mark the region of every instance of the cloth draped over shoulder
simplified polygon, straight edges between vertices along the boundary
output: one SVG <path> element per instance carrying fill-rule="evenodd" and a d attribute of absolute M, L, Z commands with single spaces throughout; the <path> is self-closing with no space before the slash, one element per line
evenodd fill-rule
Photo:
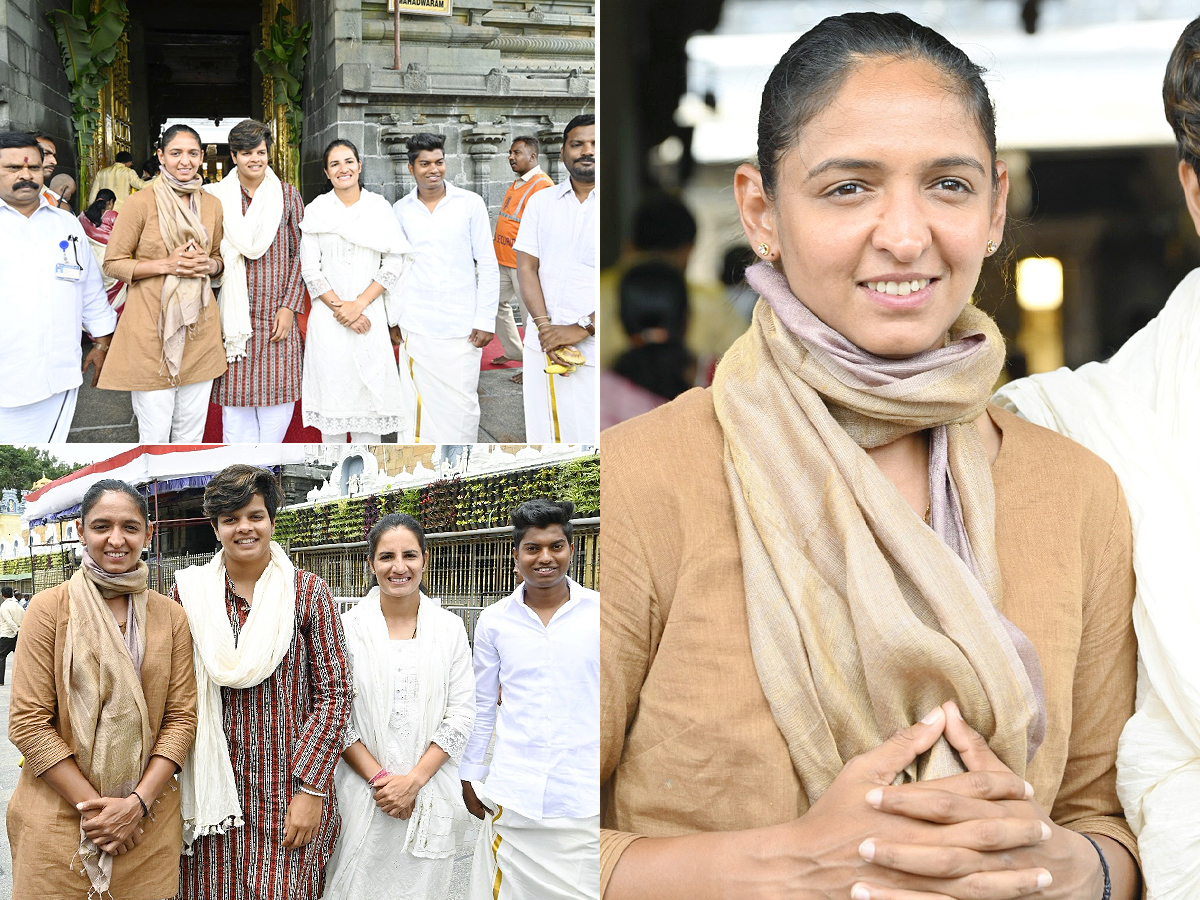
<path fill-rule="evenodd" d="M 221 255 L 226 268 L 222 278 L 219 302 L 223 339 L 228 363 L 244 358 L 251 333 L 250 294 L 247 280 L 246 259 L 260 259 L 270 248 L 275 239 L 284 215 L 284 195 L 282 182 L 268 165 L 263 180 L 254 192 L 253 201 L 243 216 L 242 209 L 242 187 L 237 170 L 233 169 L 220 181 L 204 188 L 221 201 L 223 210 L 223 228 Z"/>
<path fill-rule="evenodd" d="M 106 248 L 118 215 L 115 210 L 108 210 L 102 215 L 100 226 L 93 224 L 86 214 L 81 213 L 78 217 L 97 263 L 97 267 L 102 270 Z M 113 309 L 119 311 L 124 304 L 127 287 L 125 283 L 106 274 L 102 274 L 104 286 L 109 302 Z"/>
<path fill-rule="evenodd" d="M 74 737 L 74 757 L 81 772 L 102 797 L 127 797 L 140 781 L 152 748 L 151 728 L 140 678 L 141 661 L 146 650 L 147 566 L 141 560 L 132 572 L 112 575 L 102 570 L 85 552 L 83 564 L 69 580 L 69 613 L 62 666 L 69 686 L 67 701 Z M 102 894 L 111 888 L 113 858 L 83 833 L 81 821 L 78 856 L 95 892 Z M 122 635 L 106 598 L 128 594 L 127 634 Z"/>
<path fill-rule="evenodd" d="M 255 584 L 249 616 L 236 642 L 226 610 L 224 551 L 218 551 L 208 564 L 181 569 L 175 576 L 180 598 L 192 632 L 198 697 L 196 738 L 181 775 L 181 801 L 184 853 L 199 836 L 224 832 L 245 822 L 238 796 L 228 744 L 223 728 L 221 686 L 240 689 L 256 685 L 270 677 L 290 648 L 295 628 L 295 567 L 281 547 L 272 540 L 269 563 Z"/>
<path fill-rule="evenodd" d="M 391 207 L 382 196 L 363 189 L 359 201 L 349 206 L 344 205 L 332 191 L 317 198 L 306 207 L 300 229 L 307 234 L 335 234 L 352 244 L 369 248 L 381 254 L 408 254 L 412 252 L 411 246 L 405 237 Z"/>
<path fill-rule="evenodd" d="M 162 362 L 167 374 L 173 381 L 179 376 L 188 329 L 198 321 L 202 309 L 215 299 L 208 275 L 198 278 L 181 278 L 168 273 L 164 279 L 161 297 L 159 332 L 162 342 Z M 203 189 L 203 181 L 198 177 L 186 183 L 177 180 L 164 170 L 151 184 L 158 213 L 160 235 L 169 254 L 192 240 L 199 250 L 209 253 L 213 250 L 211 236 L 201 221 L 197 194 Z"/>
<path fill-rule="evenodd" d="M 1089 363 L 1074 371 L 1065 368 L 1011 382 L 999 391 L 995 401 L 1031 421 L 1077 441 L 1104 459 L 1115 470 L 1127 497 L 1133 530 L 1136 585 L 1133 613 L 1139 648 L 1138 709 L 1125 726 L 1119 746 L 1117 789 L 1137 841 L 1150 900 L 1193 898 L 1200 880 L 1200 821 L 1194 813 L 1200 801 L 1200 656 L 1195 651 L 1200 635 L 1200 589 L 1191 564 L 1200 548 L 1200 475 L 1194 458 L 1200 434 L 1200 268 L 1180 282 L 1161 313 L 1133 337 L 1107 362 Z"/>
<path fill-rule="evenodd" d="M 757 306 L 752 327 L 725 355 L 714 382 L 714 406 L 724 434 L 726 475 L 735 508 L 755 669 L 810 803 L 819 797 L 848 762 L 950 698 L 1006 765 L 1021 775 L 1042 740 L 1046 727 L 1040 668 L 1029 640 L 999 613 L 1000 581 L 994 534 L 995 511 L 989 459 L 973 421 L 983 412 L 1004 354 L 1002 337 L 988 316 L 969 304 L 951 328 L 946 346 L 900 361 L 868 355 L 825 325 L 795 298 L 781 272 L 760 262 L 747 271 L 747 281 L 768 301 Z M 864 451 L 930 428 L 931 527 L 927 527 Z M 963 771 L 962 763 L 944 738 L 899 779 L 929 780 Z"/>

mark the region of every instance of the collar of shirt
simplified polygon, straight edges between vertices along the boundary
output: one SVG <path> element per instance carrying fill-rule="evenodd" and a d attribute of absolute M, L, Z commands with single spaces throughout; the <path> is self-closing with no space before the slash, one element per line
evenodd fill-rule
<path fill-rule="evenodd" d="M 519 178 L 522 182 L 526 182 L 543 173 L 543 171 L 539 164 L 535 166 Z"/>
<path fill-rule="evenodd" d="M 548 623 L 544 623 L 544 627 L 548 628 L 555 624 L 579 606 L 584 588 L 568 576 L 569 599 L 555 611 Z M 525 602 L 525 586 L 522 582 L 511 597 L 514 604 L 535 620 L 539 624 L 543 624 L 536 610 L 528 606 Z"/>
<path fill-rule="evenodd" d="M 456 186 L 444 178 L 443 183 L 446 190 L 446 196 L 436 205 L 434 210 L 430 210 L 419 198 L 419 189 L 416 185 L 402 198 L 403 202 L 417 205 L 431 215 L 445 205 L 455 201 L 456 196 L 461 197 L 471 192 L 466 191 Z"/>
<path fill-rule="evenodd" d="M 576 200 L 580 206 L 585 205 L 593 201 L 596 195 L 595 187 L 590 192 L 585 200 L 579 201 L 575 197 L 571 179 L 568 175 L 566 179 L 555 187 L 553 197 L 557 199 L 571 198 Z"/>
<path fill-rule="evenodd" d="M 34 211 L 33 215 L 36 215 L 41 209 L 45 208 L 56 209 L 55 205 L 49 201 L 46 196 L 47 189 L 43 189 L 39 194 L 39 207 Z M 0 199 L 0 209 L 10 209 L 16 214 L 24 216 L 20 211 L 8 204 L 2 199 Z"/>

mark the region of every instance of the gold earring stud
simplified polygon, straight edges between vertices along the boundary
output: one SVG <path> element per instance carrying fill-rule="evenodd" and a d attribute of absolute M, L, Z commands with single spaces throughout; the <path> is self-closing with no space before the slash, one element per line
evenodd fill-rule
<path fill-rule="evenodd" d="M 988 255 L 992 254 L 998 249 L 998 245 L 993 241 L 989 240 L 986 246 L 986 251 Z"/>
<path fill-rule="evenodd" d="M 767 258 L 770 254 L 770 249 L 769 245 L 764 242 L 759 244 L 757 250 L 761 257 Z"/>

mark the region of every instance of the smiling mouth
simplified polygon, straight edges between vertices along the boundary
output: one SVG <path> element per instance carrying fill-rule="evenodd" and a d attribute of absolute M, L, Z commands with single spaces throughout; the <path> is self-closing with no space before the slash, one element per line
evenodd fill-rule
<path fill-rule="evenodd" d="M 915 279 L 896 282 L 890 281 L 862 282 L 867 288 L 878 293 L 902 297 L 920 291 L 929 285 L 934 279 Z"/>

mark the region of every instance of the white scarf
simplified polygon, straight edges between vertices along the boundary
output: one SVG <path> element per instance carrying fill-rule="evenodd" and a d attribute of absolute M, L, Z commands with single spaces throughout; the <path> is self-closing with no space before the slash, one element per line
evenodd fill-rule
<path fill-rule="evenodd" d="M 427 746 L 444 723 L 462 737 L 458 747 L 443 748 L 452 756 L 418 794 L 402 846 L 395 849 L 420 858 L 444 858 L 456 852 L 470 820 L 462 800 L 457 763 L 474 722 L 474 679 L 463 621 L 422 593 L 418 612 L 416 641 L 419 647 L 421 672 L 419 702 L 423 713 L 417 745 Z M 386 763 L 386 740 L 394 693 L 387 624 L 381 610 L 378 586 L 343 616 L 344 633 L 353 664 L 355 692 L 350 724 L 376 760 Z M 339 760 L 334 777 L 343 829 L 328 868 L 327 900 L 345 899 L 350 880 L 357 867 L 376 806 L 370 786 L 343 760 Z"/>
<path fill-rule="evenodd" d="M 222 720 L 221 686 L 243 690 L 263 682 L 274 672 L 292 644 L 295 619 L 295 566 L 275 541 L 270 542 L 270 561 L 255 585 L 248 618 L 236 643 L 225 605 L 225 580 L 224 551 L 219 551 L 207 565 L 186 567 L 176 573 L 176 583 L 192 634 L 198 698 L 196 738 L 181 774 L 181 802 L 183 822 L 184 852 L 190 854 L 193 841 L 200 836 L 224 832 L 244 823 Z"/>
<path fill-rule="evenodd" d="M 226 267 L 219 298 L 222 332 L 228 363 L 245 357 L 247 344 L 251 336 L 250 302 L 246 259 L 259 259 L 268 251 L 275 239 L 284 214 L 284 195 L 282 183 L 268 165 L 265 169 L 265 177 L 256 190 L 252 202 L 243 216 L 242 210 L 241 185 L 236 168 L 232 170 L 219 182 L 204 187 L 221 201 L 223 209 L 223 235 L 221 253 Z"/>
<path fill-rule="evenodd" d="M 1115 471 L 1126 494 L 1133 528 L 1136 587 L 1133 615 L 1139 646 L 1138 710 L 1125 727 L 1119 744 L 1117 790 L 1137 838 L 1150 900 L 1182 900 L 1193 897 L 1200 882 L 1200 766 L 1200 618 L 1200 585 L 1192 569 L 1200 547 L 1200 473 L 1194 459 L 1200 435 L 1200 270 L 1193 271 L 1180 283 L 1159 315 L 1133 337 L 1106 363 L 1089 363 L 1072 372 L 1066 368 L 1009 383 L 1000 390 L 996 401 L 1031 421 L 1069 437 L 1101 456 Z"/>
<path fill-rule="evenodd" d="M 358 202 L 346 207 L 333 191 L 320 195 L 307 206 L 300 227 L 305 234 L 334 233 L 353 244 L 368 248 L 384 255 L 395 253 L 408 254 L 413 250 L 403 233 L 392 208 L 383 196 L 362 189 Z"/>

